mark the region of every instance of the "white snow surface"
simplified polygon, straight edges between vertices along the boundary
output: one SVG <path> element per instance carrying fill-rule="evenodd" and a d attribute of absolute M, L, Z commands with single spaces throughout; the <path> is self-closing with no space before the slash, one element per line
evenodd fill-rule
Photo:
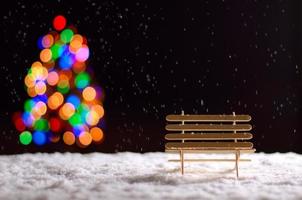
<path fill-rule="evenodd" d="M 96 153 L 87 154 L 71 153 L 56 153 L 48 154 L 44 153 L 0 156 L 0 200 L 7 200 L 30 199 L 42 200 L 55 199 L 53 200 L 68 199 L 76 200 L 81 199 L 130 200 L 141 199 L 145 200 L 154 199 L 177 199 L 181 200 L 221 199 L 302 199 L 302 155 L 294 153 L 275 153 L 271 154 L 259 153 L 243 155 L 244 158 L 251 158 L 253 162 L 240 162 L 239 167 L 240 179 L 236 179 L 235 171 L 231 171 L 235 163 L 209 162 L 205 163 L 185 163 L 185 175 L 181 175 L 179 171 L 179 163 L 168 162 L 167 159 L 178 158 L 177 154 L 169 154 L 160 152 L 143 154 L 126 152 L 112 154 Z M 196 155 L 201 158 L 225 157 L 225 155 Z M 195 155 L 184 155 L 189 158 Z"/>

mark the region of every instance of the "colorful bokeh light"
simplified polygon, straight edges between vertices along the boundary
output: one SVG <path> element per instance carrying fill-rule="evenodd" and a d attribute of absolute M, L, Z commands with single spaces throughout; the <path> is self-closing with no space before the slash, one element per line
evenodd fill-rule
<path fill-rule="evenodd" d="M 80 147 L 86 147 L 93 143 L 99 144 L 103 140 L 104 136 L 103 130 L 98 127 L 99 122 L 104 116 L 104 109 L 102 103 L 102 94 L 100 94 L 99 89 L 92 85 L 91 72 L 86 71 L 88 67 L 86 62 L 89 57 L 89 49 L 86 38 L 76 32 L 76 28 L 67 26 L 65 16 L 59 15 L 53 19 L 53 26 L 55 30 L 39 38 L 38 45 L 41 50 L 39 57 L 39 61 L 33 63 L 24 79 L 25 88 L 30 98 L 24 102 L 24 112 L 14 114 L 13 119 L 16 129 L 20 132 L 19 137 L 20 144 L 27 145 L 33 143 L 39 146 L 60 141 L 67 145 L 72 145 L 76 144 Z"/>
<path fill-rule="evenodd" d="M 19 135 L 19 139 L 21 143 L 21 144 L 26 145 L 30 144 L 32 140 L 32 136 L 30 132 L 29 131 L 25 131 L 23 132 Z"/>
<path fill-rule="evenodd" d="M 60 15 L 59 15 L 55 17 L 53 21 L 53 25 L 54 27 L 57 31 L 61 31 L 66 25 L 66 20 L 64 16 Z"/>

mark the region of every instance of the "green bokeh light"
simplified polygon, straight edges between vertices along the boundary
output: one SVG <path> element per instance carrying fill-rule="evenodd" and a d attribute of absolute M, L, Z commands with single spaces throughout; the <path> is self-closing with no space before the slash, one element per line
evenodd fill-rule
<path fill-rule="evenodd" d="M 45 119 L 41 119 L 37 120 L 34 124 L 34 129 L 38 131 L 48 131 L 49 129 L 48 121 Z"/>
<path fill-rule="evenodd" d="M 57 89 L 60 93 L 64 94 L 68 93 L 70 89 L 68 85 L 64 86 L 59 86 L 58 84 Z"/>
<path fill-rule="evenodd" d="M 61 41 L 62 41 L 65 43 L 71 42 L 69 41 L 72 39 L 73 35 L 73 31 L 70 29 L 66 29 L 62 31 L 60 35 Z"/>
<path fill-rule="evenodd" d="M 75 81 L 75 86 L 80 89 L 82 89 L 86 87 L 88 84 L 89 86 L 90 81 L 90 77 L 88 73 L 84 72 L 80 73 L 76 76 Z"/>
<path fill-rule="evenodd" d="M 61 51 L 61 45 L 56 43 L 57 44 L 55 44 L 51 47 L 52 57 L 54 59 L 58 59 L 56 58 L 60 57 L 62 52 Z"/>
<path fill-rule="evenodd" d="M 82 123 L 81 117 L 82 116 L 76 113 L 69 119 L 69 123 L 73 126 L 78 125 Z"/>
<path fill-rule="evenodd" d="M 27 145 L 31 143 L 32 139 L 32 136 L 30 132 L 29 131 L 25 131 L 23 132 L 19 135 L 19 139 L 20 141 L 23 145 Z"/>
<path fill-rule="evenodd" d="M 32 112 L 31 111 L 35 105 L 35 102 L 31 99 L 29 99 L 25 101 L 24 106 L 24 110 L 28 112 Z"/>

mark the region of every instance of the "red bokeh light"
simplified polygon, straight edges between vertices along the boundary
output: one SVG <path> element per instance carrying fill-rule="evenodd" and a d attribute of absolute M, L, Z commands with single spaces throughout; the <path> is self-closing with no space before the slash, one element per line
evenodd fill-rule
<path fill-rule="evenodd" d="M 53 25 L 55 29 L 59 31 L 65 28 L 66 24 L 66 20 L 64 16 L 60 15 L 59 15 L 55 17 L 53 21 Z"/>
<path fill-rule="evenodd" d="M 62 126 L 61 121 L 59 119 L 55 118 L 51 118 L 49 122 L 50 126 L 50 129 L 54 132 L 59 132 L 61 130 Z"/>
<path fill-rule="evenodd" d="M 15 120 L 15 126 L 17 130 L 21 132 L 25 130 L 26 127 L 22 119 L 23 118 L 19 118 Z"/>

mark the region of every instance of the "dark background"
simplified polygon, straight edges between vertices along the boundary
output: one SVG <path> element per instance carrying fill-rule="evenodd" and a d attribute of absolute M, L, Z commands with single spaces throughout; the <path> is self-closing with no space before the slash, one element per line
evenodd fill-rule
<path fill-rule="evenodd" d="M 150 151 L 164 151 L 165 115 L 172 113 L 180 113 L 182 109 L 187 113 L 212 114 L 229 114 L 233 112 L 251 115 L 254 135 L 253 141 L 258 151 L 271 152 L 280 152 L 293 151 L 302 153 L 302 112 L 301 108 L 302 70 L 302 52 L 301 33 L 302 5 L 301 1 L 246 1 L 240 0 L 210 1 L 168 1 L 164 0 L 140 1 L 65 1 L 61 0 L 53 1 L 10 1 L 1 4 L 0 15 L 1 19 L 0 36 L 1 59 L 0 66 L 1 95 L 0 118 L 0 154 L 31 152 L 76 151 L 85 152 L 99 151 L 106 152 L 129 151 L 145 152 Z M 92 145 L 84 150 L 75 146 L 69 147 L 61 143 L 37 147 L 33 145 L 23 147 L 18 140 L 18 134 L 11 121 L 12 112 L 23 110 L 23 102 L 28 98 L 23 85 L 23 80 L 31 63 L 39 59 L 39 51 L 36 45 L 38 38 L 52 29 L 52 19 L 58 14 L 65 15 L 69 23 L 75 25 L 81 34 L 87 36 L 91 53 L 89 62 L 95 73 L 96 81 L 104 88 L 106 96 L 104 104 L 106 115 L 105 142 L 98 146 Z"/>

